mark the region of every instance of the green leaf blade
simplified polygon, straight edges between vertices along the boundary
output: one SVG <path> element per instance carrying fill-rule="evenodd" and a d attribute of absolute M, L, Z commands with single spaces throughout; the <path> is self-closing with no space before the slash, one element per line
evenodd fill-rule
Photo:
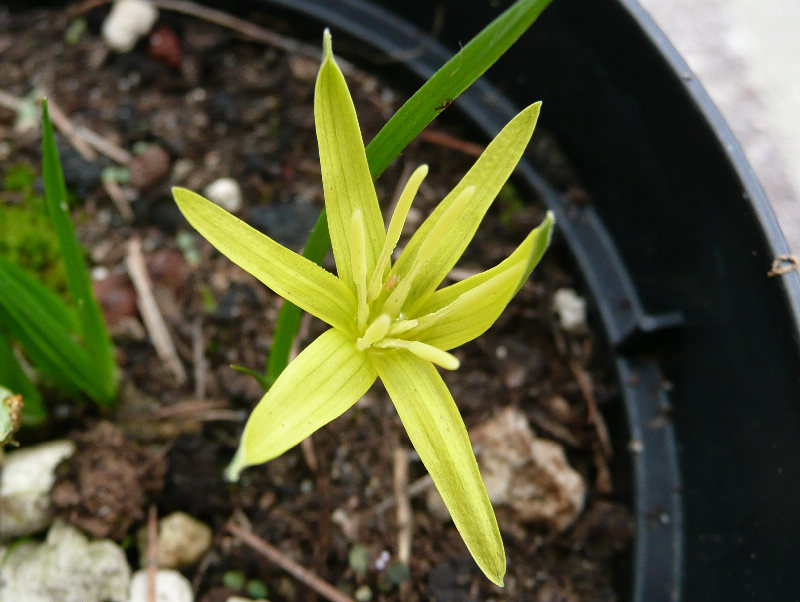
<path fill-rule="evenodd" d="M 333 251 L 339 277 L 355 292 L 350 244 L 351 240 L 351 219 L 356 210 L 360 210 L 364 218 L 367 268 L 368 275 L 373 271 L 383 244 L 385 233 L 383 220 L 367 160 L 363 140 L 352 99 L 343 75 L 332 55 L 330 33 L 325 30 L 323 60 L 317 79 L 315 88 L 314 111 L 327 218 Z"/>
<path fill-rule="evenodd" d="M 69 312 L 66 305 L 56 312 L 51 311 L 55 303 L 51 292 L 30 274 L 0 256 L 0 289 L 3 293 L 0 297 L 0 318 L 10 337 L 18 341 L 37 368 L 67 390 L 81 390 L 94 399 L 102 399 L 104 394 L 95 377 L 95 366 L 86 350 L 74 340 L 74 331 L 69 330 L 59 316 Z"/>
<path fill-rule="evenodd" d="M 88 354 L 95 366 L 94 378 L 96 382 L 94 398 L 101 404 L 110 404 L 116 395 L 117 381 L 117 370 L 112 343 L 105 326 L 101 310 L 92 290 L 88 269 L 68 211 L 67 196 L 61 165 L 47 108 L 47 102 L 43 99 L 42 106 L 43 129 L 42 148 L 42 163 L 45 194 L 50 216 L 58 239 L 67 279 L 67 286 L 81 326 L 81 331 Z"/>
<path fill-rule="evenodd" d="M 392 400 L 412 444 L 429 473 L 470 553 L 486 576 L 497 585 L 502 585 L 506 567 L 505 553 L 496 518 L 483 483 L 464 423 L 447 387 L 432 364 L 404 350 L 394 350 L 387 353 L 371 353 L 371 359 Z"/>
<path fill-rule="evenodd" d="M 530 140 L 537 122 L 541 103 L 535 103 L 518 114 L 497 135 L 463 178 L 441 202 L 414 234 L 393 268 L 392 273 L 402 280 L 413 266 L 419 252 L 430 236 L 440 236 L 435 242 L 436 252 L 426 264 L 425 269 L 414 280 L 409 297 L 417 300 L 408 310 L 413 313 L 436 289 L 458 260 L 475 234 L 486 212 L 494 201 L 498 193 L 515 168 Z M 449 207 L 459 201 L 460 195 L 471 187 L 476 188 L 472 199 L 458 217 L 452 221 L 447 219 Z M 441 221 L 448 222 L 448 226 L 442 234 Z"/>
<path fill-rule="evenodd" d="M 452 102 L 505 53 L 512 44 L 531 26 L 552 0 L 519 0 L 488 25 L 442 67 L 403 105 L 367 146 L 367 155 L 373 179 L 377 179 L 400 152 L 432 121 L 441 113 L 443 103 Z"/>
<path fill-rule="evenodd" d="M 444 350 L 455 348 L 480 336 L 493 324 L 530 275 L 548 247 L 555 221 L 549 212 L 542 224 L 531 232 L 510 256 L 493 268 L 445 288 L 435 291 L 426 304 L 419 309 L 416 318 L 420 318 L 420 325 L 410 330 L 406 336 Z"/>
<path fill-rule="evenodd" d="M 343 332 L 350 332 L 354 330 L 355 299 L 353 294 L 341 280 L 315 263 L 284 247 L 202 196 L 189 190 L 176 187 L 173 191 L 173 196 L 179 208 L 191 225 L 219 251 L 276 293 Z"/>
<path fill-rule="evenodd" d="M 365 354 L 356 350 L 353 339 L 334 329 L 329 329 L 298 355 L 270 388 L 251 414 L 243 433 L 239 449 L 226 473 L 229 479 L 236 480 L 241 470 L 248 466 L 265 462 L 280 455 L 326 424 L 338 417 L 359 400 L 373 384 L 377 376 L 375 370 Z"/>

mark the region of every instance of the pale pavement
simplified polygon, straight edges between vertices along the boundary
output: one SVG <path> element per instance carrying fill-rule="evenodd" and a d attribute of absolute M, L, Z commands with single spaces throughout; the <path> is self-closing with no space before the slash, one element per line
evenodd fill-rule
<path fill-rule="evenodd" d="M 741 145 L 774 208 L 790 248 L 794 254 L 800 254 L 800 33 L 800 0 L 639 0 L 686 61 L 722 113 Z"/>

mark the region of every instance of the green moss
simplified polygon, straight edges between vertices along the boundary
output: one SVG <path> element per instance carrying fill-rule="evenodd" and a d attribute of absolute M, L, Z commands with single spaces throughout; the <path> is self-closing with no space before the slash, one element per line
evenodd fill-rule
<path fill-rule="evenodd" d="M 57 238 L 50 222 L 44 197 L 36 192 L 34 188 L 35 173 L 30 167 L 23 165 L 15 165 L 5 172 L 0 190 L 0 253 L 16 264 L 37 274 L 46 286 L 62 294 L 66 291 L 66 279 Z"/>

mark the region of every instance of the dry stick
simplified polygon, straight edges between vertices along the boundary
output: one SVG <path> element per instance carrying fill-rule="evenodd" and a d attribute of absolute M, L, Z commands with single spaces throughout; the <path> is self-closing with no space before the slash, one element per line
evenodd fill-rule
<path fill-rule="evenodd" d="M 93 161 L 97 158 L 96 154 L 83 139 L 77 137 L 74 125 L 72 123 L 60 109 L 51 98 L 48 102 L 49 113 L 53 124 L 67 139 L 74 148 L 88 161 Z M 0 105 L 13 111 L 19 112 L 25 104 L 24 100 L 4 91 L 0 90 Z"/>
<path fill-rule="evenodd" d="M 478 157 L 483 153 L 485 147 L 479 144 L 458 138 L 440 130 L 432 129 L 425 129 L 418 135 L 418 139 L 447 148 L 459 151 L 469 156 Z"/>
<path fill-rule="evenodd" d="M 352 598 L 318 577 L 312 572 L 290 559 L 277 549 L 251 532 L 229 522 L 225 526 L 226 530 L 237 537 L 245 543 L 301 582 L 332 602 L 355 602 Z"/>
<path fill-rule="evenodd" d="M 164 361 L 173 373 L 179 384 L 183 384 L 187 379 L 187 375 L 179 358 L 165 322 L 156 304 L 141 248 L 141 240 L 135 236 L 128 241 L 127 249 L 126 264 L 130 278 L 137 292 L 138 306 L 146 327 L 159 357 Z"/>
<path fill-rule="evenodd" d="M 84 159 L 91 162 L 97 160 L 97 154 L 85 140 L 79 137 L 73 124 L 52 98 L 48 98 L 48 110 L 54 126 L 66 137 L 69 142 Z"/>
<path fill-rule="evenodd" d="M 202 317 L 198 317 L 193 321 L 192 328 L 193 364 L 193 371 L 195 382 L 195 397 L 199 400 L 203 400 L 206 395 L 206 384 L 207 364 L 204 352 L 205 347 L 204 342 L 202 326 L 203 326 Z"/>
<path fill-rule="evenodd" d="M 147 560 L 148 564 L 147 571 L 147 588 L 148 602 L 156 602 L 157 598 L 157 587 L 156 582 L 157 578 L 158 552 L 158 540 L 157 510 L 155 505 L 150 505 L 148 514 L 147 533 Z"/>
<path fill-rule="evenodd" d="M 591 442 L 597 474 L 595 481 L 595 486 L 600 493 L 611 493 L 613 488 L 610 469 L 607 461 L 613 454 L 608 431 L 605 423 L 599 411 L 594 397 L 591 379 L 585 370 L 574 359 L 569 361 L 569 365 L 575 376 L 583 396 L 587 404 L 587 419 L 594 428 L 596 435 Z"/>
<path fill-rule="evenodd" d="M 248 39 L 278 48 L 292 54 L 303 54 L 319 58 L 322 51 L 315 46 L 304 44 L 290 38 L 286 37 L 224 12 L 207 7 L 185 0 L 152 0 L 152 4 L 161 9 L 177 12 L 198 18 L 214 24 L 234 30 Z"/>
<path fill-rule="evenodd" d="M 570 368 L 575 376 L 579 387 L 584 398 L 587 404 L 587 416 L 588 420 L 595 430 L 603 452 L 604 456 L 608 458 L 612 457 L 613 453 L 609 434 L 604 421 L 598 409 L 596 401 L 593 392 L 593 388 L 591 380 L 586 371 L 574 359 L 569 361 Z"/>
<path fill-rule="evenodd" d="M 14 112 L 18 113 L 24 105 L 24 101 L 20 98 L 7 92 L 0 90 L 0 106 L 8 109 Z"/>
<path fill-rule="evenodd" d="M 408 456 L 405 449 L 398 444 L 393 449 L 393 463 L 394 471 L 393 480 L 394 496 L 396 501 L 397 539 L 397 558 L 401 564 L 408 566 L 411 558 L 412 520 L 411 506 L 408 491 Z"/>
<path fill-rule="evenodd" d="M 426 491 L 429 487 L 433 485 L 433 481 L 429 475 L 426 475 L 414 481 L 407 487 L 406 492 L 409 499 L 416 497 Z M 383 500 L 373 508 L 372 514 L 376 515 L 380 515 L 384 513 L 396 503 L 396 499 L 394 495 L 391 495 Z"/>
<path fill-rule="evenodd" d="M 133 156 L 130 152 L 84 126 L 76 124 L 74 126 L 75 134 L 84 140 L 96 150 L 107 157 L 120 164 L 127 165 L 131 160 Z"/>
<path fill-rule="evenodd" d="M 129 152 L 84 126 L 74 124 L 60 109 L 53 99 L 49 98 L 48 103 L 49 112 L 54 126 L 65 136 L 73 147 L 87 160 L 94 161 L 97 157 L 95 150 L 100 153 L 123 165 L 128 163 L 133 158 Z M 4 107 L 15 112 L 19 112 L 25 104 L 24 100 L 0 89 L 0 106 Z"/>
<path fill-rule="evenodd" d="M 117 182 L 110 180 L 104 180 L 102 183 L 104 189 L 125 220 L 133 222 L 134 214 L 130 204 L 127 199 L 124 192 Z"/>
<path fill-rule="evenodd" d="M 318 463 L 316 454 L 312 439 L 313 435 L 310 435 L 301 441 L 301 451 L 304 459 L 309 468 L 312 472 L 316 473 L 318 469 Z"/>

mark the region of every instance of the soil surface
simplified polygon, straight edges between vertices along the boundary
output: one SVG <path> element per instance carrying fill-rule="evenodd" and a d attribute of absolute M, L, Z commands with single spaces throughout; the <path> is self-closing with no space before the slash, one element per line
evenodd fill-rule
<path fill-rule="evenodd" d="M 244 201 L 238 217 L 298 251 L 323 205 L 312 105 L 317 59 L 251 41 L 207 21 L 162 11 L 156 30 L 125 55 L 108 51 L 99 33 L 107 5 L 70 13 L 62 9 L 0 13 L 0 90 L 23 101 L 45 93 L 76 127 L 84 127 L 131 154 L 127 179 L 111 169 L 121 164 L 100 153 L 87 160 L 63 134 L 57 137 L 68 186 L 75 198 L 73 217 L 93 267 L 96 289 L 113 336 L 123 374 L 118 406 L 108 413 L 48 392 L 49 420 L 43 427 L 18 434 L 22 445 L 63 435 L 78 441 L 78 454 L 63 468 L 53 497 L 61 515 L 90 534 L 125 541 L 142 525 L 152 504 L 160 516 L 180 509 L 208 523 L 216 533 L 212 549 L 198 566 L 185 571 L 201 601 L 220 601 L 238 592 L 222 583 L 227 571 L 236 570 L 266 583 L 272 601 L 313 599 L 314 594 L 224 528 L 232 522 L 276 546 L 282 553 L 349 593 L 367 584 L 375 600 L 614 600 L 626 597 L 632 523 L 625 501 L 626 483 L 605 451 L 601 422 L 590 421 L 596 404 L 618 414 L 619 399 L 606 351 L 590 327 L 576 334 L 563 331 L 553 312 L 553 293 L 561 287 L 582 287 L 558 240 L 492 330 L 456 351 L 462 368 L 444 375 L 469 429 L 511 405 L 523 411 L 538 435 L 563 445 L 569 461 L 589 485 L 585 508 L 575 524 L 563 533 L 521 521 L 509 507 L 495 506 L 509 561 L 505 589 L 494 587 L 475 566 L 452 523 L 429 511 L 424 485 L 412 499 L 412 555 L 407 571 L 396 563 L 397 518 L 392 504 L 395 448 L 404 449 L 411 483 L 426 476 L 383 389 L 375 386 L 353 409 L 280 458 L 245 472 L 239 484 L 226 484 L 220 475 L 234 452 L 245 418 L 263 393 L 255 379 L 230 368 L 231 364 L 263 370 L 280 299 L 217 252 L 183 221 L 168 191 L 177 184 L 199 191 L 219 177 L 231 177 L 241 185 Z M 470 167 L 475 143 L 452 109 L 430 128 L 435 135 L 414 142 L 376 183 L 386 209 L 410 171 L 423 161 L 432 167 L 409 218 L 411 231 Z M 507 187 L 493 207 L 453 276 L 460 278 L 498 263 L 541 221 L 545 210 L 530 194 Z M 187 377 L 184 382 L 156 353 L 142 320 L 126 264 L 129 240 L 139 238 L 154 293 Z M 366 141 L 372 138 L 408 94 L 352 67 L 346 73 Z M 22 165 L 38 172 L 40 136 L 36 128 L 20 128 L 17 111 L 0 107 L 0 175 Z M 292 22 L 254 13 L 248 21 L 290 35 Z M 321 322 L 304 318 L 300 349 L 324 329 Z M 21 202 L 19 195 L 3 189 L 1 211 Z M 88 27 L 78 36 L 74 28 L 79 17 Z M 114 510 L 101 516 L 96 510 L 99 503 Z M 549 147 L 539 142 L 535 152 L 542 157 Z"/>

